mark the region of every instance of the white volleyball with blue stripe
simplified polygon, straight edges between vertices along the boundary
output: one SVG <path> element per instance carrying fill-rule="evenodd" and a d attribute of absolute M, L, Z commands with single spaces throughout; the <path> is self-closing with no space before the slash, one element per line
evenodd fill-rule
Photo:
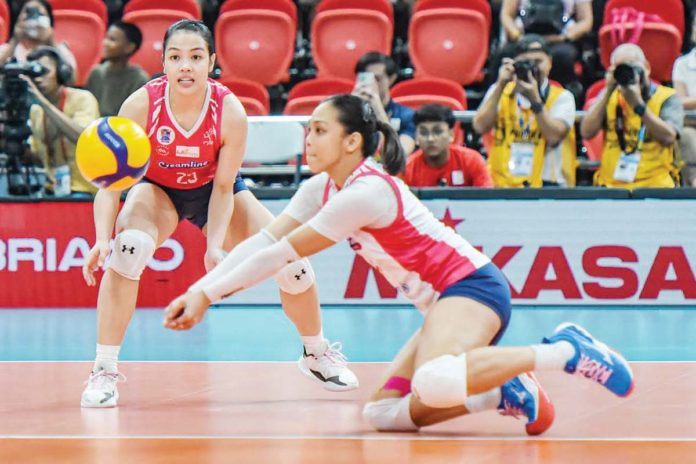
<path fill-rule="evenodd" d="M 83 177 L 98 188 L 119 191 L 129 188 L 141 179 L 145 174 L 149 165 L 151 148 L 149 140 L 143 128 L 130 119 L 122 117 L 102 117 L 91 124 L 81 133 L 76 146 L 76 163 Z"/>

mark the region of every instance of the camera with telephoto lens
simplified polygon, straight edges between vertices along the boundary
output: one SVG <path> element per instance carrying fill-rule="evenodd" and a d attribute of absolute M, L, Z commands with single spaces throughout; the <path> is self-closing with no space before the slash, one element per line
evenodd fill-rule
<path fill-rule="evenodd" d="M 0 152 L 4 153 L 10 193 L 18 195 L 27 195 L 38 190 L 40 185 L 30 185 L 29 179 L 21 179 L 21 173 L 27 172 L 24 161 L 24 157 L 31 131 L 29 126 L 30 110 L 33 98 L 28 89 L 28 83 L 21 78 L 22 75 L 33 78 L 44 75 L 48 70 L 38 62 L 19 63 L 13 58 L 0 68 Z"/>
<path fill-rule="evenodd" d="M 537 68 L 534 62 L 527 60 L 518 60 L 513 63 L 514 70 L 518 80 L 529 82 L 529 73 L 531 72 L 534 77 L 536 73 Z"/>
<path fill-rule="evenodd" d="M 613 72 L 614 78 L 618 85 L 624 87 L 635 83 L 640 81 L 643 75 L 643 71 L 641 67 L 633 65 L 623 63 L 616 66 Z"/>

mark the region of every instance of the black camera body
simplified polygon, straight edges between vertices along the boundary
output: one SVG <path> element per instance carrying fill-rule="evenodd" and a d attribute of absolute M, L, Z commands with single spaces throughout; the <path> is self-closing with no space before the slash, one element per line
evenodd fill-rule
<path fill-rule="evenodd" d="M 616 66 L 613 72 L 614 79 L 616 80 L 617 84 L 623 87 L 636 83 L 641 83 L 643 76 L 643 69 L 639 66 L 622 63 Z"/>
<path fill-rule="evenodd" d="M 19 63 L 13 58 L 0 68 L 0 133 L 0 152 L 6 155 L 7 172 L 9 176 L 15 175 L 22 171 L 22 165 L 31 130 L 28 123 L 32 101 L 32 97 L 28 89 L 28 83 L 21 78 L 22 75 L 33 78 L 44 75 L 48 70 L 38 62 Z M 24 184 L 16 185 L 12 182 L 8 182 L 10 193 L 25 195 L 37 190 L 40 186 L 34 185 L 30 186 L 28 178 Z"/>
<path fill-rule="evenodd" d="M 518 80 L 521 80 L 525 82 L 529 82 L 529 73 L 531 72 L 534 77 L 537 73 L 537 67 L 533 61 L 527 60 L 518 60 L 513 63 L 515 74 Z"/>
<path fill-rule="evenodd" d="M 38 62 L 33 62 L 19 63 L 13 59 L 0 68 L 0 77 L 2 80 L 0 84 L 0 119 L 5 125 L 2 135 L 5 138 L 17 138 L 12 134 L 21 126 L 26 126 L 29 116 L 29 111 L 31 104 L 31 100 L 27 82 L 20 78 L 21 75 L 34 78 L 44 75 L 48 70 Z"/>

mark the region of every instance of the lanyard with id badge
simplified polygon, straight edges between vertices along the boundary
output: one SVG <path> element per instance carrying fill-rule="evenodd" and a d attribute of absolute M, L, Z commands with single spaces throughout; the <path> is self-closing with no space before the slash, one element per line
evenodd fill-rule
<path fill-rule="evenodd" d="M 636 143 L 632 150 L 628 151 L 625 138 L 625 131 L 623 113 L 621 106 L 617 104 L 616 115 L 616 121 L 615 128 L 618 140 L 621 150 L 621 155 L 617 163 L 613 174 L 613 178 L 618 181 L 623 182 L 630 183 L 635 181 L 641 157 L 641 150 L 645 135 L 645 126 L 642 122 Z"/>
<path fill-rule="evenodd" d="M 529 119 L 525 126 L 523 117 L 520 111 L 521 102 L 518 95 L 516 108 L 521 135 L 523 141 L 519 142 L 512 142 L 510 156 L 508 163 L 508 168 L 513 176 L 527 177 L 531 176 L 533 164 L 534 146 L 530 139 L 531 131 L 531 126 L 534 120 L 534 115 L 530 115 Z"/>

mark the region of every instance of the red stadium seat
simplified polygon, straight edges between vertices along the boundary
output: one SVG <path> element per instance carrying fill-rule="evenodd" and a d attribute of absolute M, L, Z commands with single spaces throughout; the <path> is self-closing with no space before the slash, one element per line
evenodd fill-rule
<path fill-rule="evenodd" d="M 482 70 L 488 54 L 489 33 L 485 17 L 478 11 L 459 9 L 446 9 L 426 9 L 413 14 L 409 28 L 409 51 L 417 76 L 435 76 L 452 80 L 462 85 L 467 85 L 482 78 Z"/>
<path fill-rule="evenodd" d="M 200 6 L 197 0 L 130 0 L 125 4 L 124 11 L 124 15 L 137 11 L 150 10 L 171 10 L 184 12 L 191 16 L 191 19 L 201 19 L 202 15 Z"/>
<path fill-rule="evenodd" d="M 434 78 L 417 78 L 400 82 L 392 87 L 390 93 L 395 102 L 407 106 L 416 110 L 426 104 L 440 104 L 448 107 L 454 110 L 467 110 L 467 104 L 466 93 L 462 87 L 455 82 L 444 79 Z M 461 126 L 461 122 L 457 121 L 454 126 L 455 144 L 462 144 L 464 140 L 464 133 Z"/>
<path fill-rule="evenodd" d="M 5 0 L 0 0 L 0 43 L 5 43 L 8 39 L 9 35 L 10 19 L 10 14 L 8 6 Z"/>
<path fill-rule="evenodd" d="M 54 12 L 58 10 L 73 10 L 86 11 L 94 13 L 102 20 L 105 25 L 108 25 L 108 13 L 106 5 L 103 0 L 80 0 L 78 4 L 75 0 L 49 0 L 49 2 L 52 7 Z"/>
<path fill-rule="evenodd" d="M 288 80 L 288 72 L 294 53 L 294 45 L 296 26 L 291 17 L 282 12 L 270 10 L 234 10 L 223 14 L 218 18 L 215 28 L 215 38 L 218 60 L 222 68 L 223 76 L 253 80 L 265 85 L 274 85 Z"/>
<path fill-rule="evenodd" d="M 432 77 L 426 77 L 424 78 L 418 78 L 402 81 L 393 86 L 390 91 L 392 98 L 414 95 L 435 95 L 448 97 L 456 101 L 463 111 L 467 108 L 467 100 L 466 93 L 462 86 L 450 80 Z"/>
<path fill-rule="evenodd" d="M 332 95 L 343 93 L 349 93 L 353 90 L 355 83 L 351 80 L 339 78 L 325 77 L 321 77 L 300 82 L 291 89 L 288 95 L 288 100 L 283 113 L 287 115 L 310 115 L 316 106 L 322 101 Z"/>
<path fill-rule="evenodd" d="M 610 0 L 606 2 L 604 9 L 604 24 L 607 24 L 611 17 L 611 10 L 617 8 L 631 7 L 639 11 L 660 16 L 664 21 L 673 25 L 679 32 L 681 38 L 684 38 L 684 28 L 685 24 L 684 17 L 684 6 L 682 0 Z"/>
<path fill-rule="evenodd" d="M 220 79 L 219 82 L 224 85 L 232 91 L 242 103 L 248 115 L 255 116 L 268 115 L 270 112 L 270 98 L 267 89 L 262 85 L 253 81 L 242 79 Z"/>
<path fill-rule="evenodd" d="M 131 59 L 132 63 L 140 65 L 148 74 L 152 75 L 162 71 L 163 42 L 164 34 L 171 24 L 181 19 L 195 19 L 192 15 L 181 11 L 165 10 L 138 10 L 123 15 L 123 21 L 129 22 L 133 23 L 139 27 L 143 36 L 142 44 L 139 50 L 135 53 Z"/>
<path fill-rule="evenodd" d="M 670 81 L 674 62 L 680 54 L 681 44 L 678 30 L 670 24 L 664 23 L 645 23 L 637 45 L 643 50 L 651 67 L 651 77 L 661 82 Z M 612 41 L 612 29 L 619 27 L 624 27 L 629 38 L 636 25 L 632 23 L 626 23 L 620 26 L 606 25 L 601 27 L 599 33 L 599 41 L 601 61 L 605 68 L 609 66 L 611 53 L 615 47 Z"/>
<path fill-rule="evenodd" d="M 393 8 L 390 0 L 322 0 L 316 7 L 315 14 L 326 11 L 340 9 L 360 9 L 373 10 L 382 13 L 387 16 L 387 17 L 393 26 L 394 18 Z"/>
<path fill-rule="evenodd" d="M 583 139 L 582 144 L 586 148 L 588 159 L 596 161 L 600 161 L 602 156 L 604 137 L 604 133 L 601 129 L 594 137 L 588 140 Z M 594 83 L 587 89 L 585 97 L 585 103 L 583 107 L 583 110 L 587 111 L 601 91 L 606 87 L 606 81 L 603 79 Z"/>
<path fill-rule="evenodd" d="M 486 0 L 418 0 L 415 5 L 413 13 L 429 9 L 444 8 L 453 8 L 477 11 L 483 14 L 486 20 L 489 30 L 490 30 L 492 19 L 490 3 Z"/>
<path fill-rule="evenodd" d="M 230 11 L 255 9 L 274 10 L 284 13 L 291 17 L 294 23 L 297 24 L 297 8 L 292 0 L 226 0 L 221 6 L 218 14 L 219 16 Z"/>
<path fill-rule="evenodd" d="M 53 12 L 54 18 L 54 36 L 57 43 L 66 41 L 75 57 L 77 65 L 76 76 L 76 85 L 83 85 L 92 67 L 100 62 L 102 51 L 102 41 L 105 34 L 105 25 L 97 15 L 91 12 L 74 10 L 57 10 Z"/>
<path fill-rule="evenodd" d="M 386 54 L 390 54 L 393 34 L 393 24 L 386 15 L 378 11 L 363 9 L 338 9 L 320 12 L 316 15 L 312 23 L 312 40 L 311 44 L 312 54 L 316 63 L 319 76 L 332 76 L 351 79 L 355 76 L 354 69 L 359 58 L 369 51 L 376 51 Z"/>

